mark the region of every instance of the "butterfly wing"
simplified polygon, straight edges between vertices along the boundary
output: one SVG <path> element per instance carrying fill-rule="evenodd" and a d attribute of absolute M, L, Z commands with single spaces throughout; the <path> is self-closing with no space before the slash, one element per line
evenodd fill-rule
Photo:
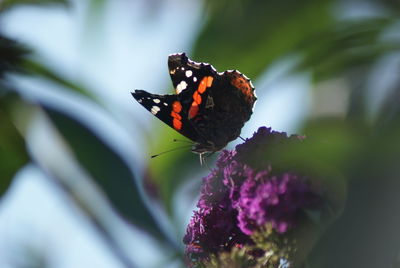
<path fill-rule="evenodd" d="M 194 102 L 189 110 L 189 115 L 194 116 L 190 119 L 196 130 L 209 144 L 213 144 L 214 149 L 218 150 L 226 146 L 227 143 L 235 139 L 239 136 L 244 123 L 249 120 L 252 113 L 252 109 L 256 98 L 254 94 L 254 88 L 249 80 L 243 75 L 237 71 L 227 71 L 212 77 L 207 77 L 203 78 L 205 85 L 199 86 L 197 91 L 201 97 L 198 109 Z M 204 86 L 207 88 L 202 93 Z"/>
<path fill-rule="evenodd" d="M 159 119 L 172 128 L 193 141 L 197 141 L 199 138 L 197 133 L 193 127 L 191 123 L 188 122 L 187 115 L 187 110 L 183 109 L 182 105 L 178 98 L 178 95 L 162 95 L 152 94 L 143 90 L 135 90 L 135 92 L 132 92 L 132 96 L 144 107 Z"/>
<path fill-rule="evenodd" d="M 214 151 L 225 146 L 228 140 L 238 136 L 240 132 L 238 132 L 235 124 L 234 129 L 224 127 L 231 124 L 231 119 L 235 113 L 231 113 L 233 105 L 229 105 L 230 99 L 232 93 L 230 84 L 226 87 L 227 82 L 216 70 L 213 66 L 207 63 L 201 63 L 190 60 L 184 53 L 170 55 L 168 59 L 168 64 L 170 76 L 176 92 L 184 110 L 187 111 L 187 120 L 199 137 L 197 141 L 199 145 L 199 151 L 204 150 Z"/>
<path fill-rule="evenodd" d="M 179 54 L 173 54 L 169 56 L 168 61 L 168 66 L 171 79 L 176 92 L 176 94 L 190 95 L 194 93 L 197 89 L 200 83 L 202 78 L 206 76 L 213 76 L 217 74 L 216 70 L 208 63 L 201 63 L 193 61 L 188 58 L 184 52 Z"/>
<path fill-rule="evenodd" d="M 238 137 L 244 124 L 251 116 L 255 100 L 254 88 L 249 79 L 236 70 L 218 73 L 213 66 L 207 63 L 201 63 L 190 60 L 184 53 L 170 55 L 168 59 L 168 68 L 176 95 L 160 95 L 152 94 L 142 90 L 137 90 L 132 94 L 134 98 L 159 119 L 183 135 L 195 142 L 194 152 L 216 151 L 221 149 L 230 141 Z"/>
<path fill-rule="evenodd" d="M 174 54 L 169 56 L 168 61 L 169 72 L 178 98 L 186 112 L 186 117 L 201 138 L 198 142 L 202 143 L 207 141 L 204 136 L 198 132 L 197 123 L 201 116 L 201 112 L 206 104 L 209 101 L 207 88 L 211 87 L 214 77 L 218 77 L 218 74 L 213 66 L 207 63 L 201 63 L 190 60 L 184 52 L 180 54 Z"/>

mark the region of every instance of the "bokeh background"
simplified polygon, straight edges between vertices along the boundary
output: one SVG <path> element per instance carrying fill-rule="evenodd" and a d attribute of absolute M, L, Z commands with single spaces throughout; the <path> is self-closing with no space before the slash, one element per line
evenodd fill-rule
<path fill-rule="evenodd" d="M 198 157 L 185 148 L 151 159 L 151 155 L 181 146 L 173 138 L 184 139 L 136 103 L 129 93 L 136 88 L 160 94 L 173 92 L 166 64 L 170 53 L 186 52 L 192 60 L 212 63 L 217 70 L 237 69 L 251 78 L 256 88 L 258 99 L 253 116 L 243 129 L 241 136 L 248 139 L 261 125 L 275 130 L 304 135 L 319 142 L 317 146 L 301 153 L 303 158 L 320 170 L 335 174 L 347 190 L 338 194 L 338 203 L 345 203 L 343 212 L 326 231 L 308 258 L 307 267 L 400 267 L 400 210 L 400 169 L 400 2 L 395 0 L 123 0 L 1 0 L 0 8 L 0 267 L 183 267 L 183 235 L 197 200 L 202 177 L 210 171 L 199 163 Z M 211 168 L 215 160 L 214 155 L 206 160 Z M 228 149 L 233 149 L 239 140 L 229 144 Z"/>

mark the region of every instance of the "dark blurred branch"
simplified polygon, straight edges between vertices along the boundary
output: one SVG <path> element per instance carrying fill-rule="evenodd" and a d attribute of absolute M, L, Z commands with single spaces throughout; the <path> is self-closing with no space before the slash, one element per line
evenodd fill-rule
<path fill-rule="evenodd" d="M 23 59 L 30 54 L 30 50 L 24 46 L 17 42 L 13 40 L 3 36 L 2 36 L 0 32 L 0 79 L 3 79 L 6 73 L 17 72 L 23 72 L 23 68 L 21 66 Z"/>
<path fill-rule="evenodd" d="M 95 101 L 99 104 L 102 104 L 97 97 L 84 87 L 65 79 L 64 77 L 40 62 L 31 58 L 32 51 L 25 46 L 9 38 L 5 37 L 0 34 L 0 88 L 10 87 L 9 86 L 4 79 L 7 73 L 18 73 L 42 78 L 52 82 L 70 90 L 74 91 Z"/>
<path fill-rule="evenodd" d="M 90 98 L 98 103 L 100 103 L 97 97 L 88 90 L 83 87 L 76 84 L 64 78 L 51 69 L 37 61 L 25 58 L 22 62 L 21 65 L 26 73 L 35 76 L 44 78 L 76 92 Z"/>

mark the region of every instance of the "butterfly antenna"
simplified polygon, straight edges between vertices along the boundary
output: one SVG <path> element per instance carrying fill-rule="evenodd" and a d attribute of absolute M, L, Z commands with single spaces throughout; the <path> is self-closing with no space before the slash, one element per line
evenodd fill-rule
<path fill-rule="evenodd" d="M 243 141 L 247 141 L 245 139 L 240 136 L 238 137 Z"/>
<path fill-rule="evenodd" d="M 188 148 L 192 146 L 190 145 L 185 145 L 180 147 L 179 147 L 164 151 L 160 153 L 153 155 L 151 155 L 151 158 L 154 158 L 164 154 L 167 153 L 174 151 L 175 151 Z"/>

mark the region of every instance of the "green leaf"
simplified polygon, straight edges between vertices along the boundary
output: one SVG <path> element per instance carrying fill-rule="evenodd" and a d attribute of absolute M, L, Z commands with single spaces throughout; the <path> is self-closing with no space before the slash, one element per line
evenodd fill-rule
<path fill-rule="evenodd" d="M 332 22 L 330 7 L 333 1 L 327 0 L 318 1 L 314 0 L 297 1 L 293 0 L 276 0 L 270 1 L 258 0 L 238 1 L 240 0 L 226 1 L 208 1 L 212 11 L 204 28 L 197 39 L 194 50 L 194 60 L 211 62 L 220 72 L 229 69 L 238 69 L 249 77 L 254 79 L 273 61 L 291 52 L 308 36 L 327 28 Z"/>
<path fill-rule="evenodd" d="M 4 194 L 7 190 L 16 172 L 24 165 L 28 162 L 29 158 L 26 149 L 25 145 L 25 141 L 16 128 L 9 116 L 5 111 L 5 105 L 3 105 L 6 97 L 1 97 L 0 100 L 0 196 Z"/>
<path fill-rule="evenodd" d="M 298 66 L 298 70 L 308 69 L 314 71 L 315 80 L 320 80 L 325 79 L 342 74 L 351 69 L 362 66 L 371 64 L 379 57 L 391 51 L 400 50 L 400 42 L 395 40 L 387 41 L 382 40 L 381 36 L 388 27 L 395 22 L 395 18 L 385 17 L 380 18 L 372 18 L 357 20 L 350 20 L 335 24 L 330 28 L 315 34 L 304 41 L 298 48 L 304 55 L 304 61 Z"/>
<path fill-rule="evenodd" d="M 125 218 L 132 223 L 146 230 L 154 235 L 158 238 L 165 238 L 164 234 L 155 220 L 142 198 L 141 192 L 132 171 L 121 156 L 117 153 L 108 145 L 106 141 L 100 138 L 90 129 L 77 119 L 46 105 L 42 104 L 43 108 L 72 149 L 79 162 L 86 170 L 100 187 L 114 208 Z"/>

